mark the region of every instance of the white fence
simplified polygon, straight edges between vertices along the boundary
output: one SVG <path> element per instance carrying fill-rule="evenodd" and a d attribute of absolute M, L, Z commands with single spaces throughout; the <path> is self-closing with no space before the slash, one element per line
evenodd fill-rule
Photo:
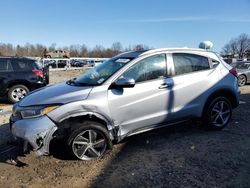
<path fill-rule="evenodd" d="M 51 71 L 56 70 L 64 70 L 79 69 L 95 66 L 95 64 L 100 63 L 109 59 L 110 58 L 97 58 L 83 57 L 79 57 L 61 58 L 46 58 L 32 57 L 32 59 L 35 59 L 40 61 L 41 62 L 43 66 L 47 66 L 49 67 Z M 78 67 L 73 64 L 76 62 L 80 63 L 80 62 L 84 63 L 84 66 L 80 66 Z"/>

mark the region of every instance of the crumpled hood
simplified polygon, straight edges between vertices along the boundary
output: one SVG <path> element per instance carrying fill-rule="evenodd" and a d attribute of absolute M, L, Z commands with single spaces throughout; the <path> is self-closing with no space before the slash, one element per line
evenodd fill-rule
<path fill-rule="evenodd" d="M 19 102 L 19 106 L 24 106 L 22 107 L 29 106 L 39 105 L 58 104 L 63 104 L 75 101 L 82 100 L 86 99 L 88 96 L 90 92 L 93 87 L 91 86 L 79 86 L 69 85 L 65 82 L 46 87 L 42 88 L 30 93 L 30 94 L 25 97 Z"/>

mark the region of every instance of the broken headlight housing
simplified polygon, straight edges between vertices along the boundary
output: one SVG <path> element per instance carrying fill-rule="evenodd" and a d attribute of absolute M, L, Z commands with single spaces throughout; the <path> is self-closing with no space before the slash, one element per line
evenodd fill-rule
<path fill-rule="evenodd" d="M 45 115 L 50 112 L 57 108 L 59 106 L 48 106 L 46 107 L 35 107 L 31 109 L 29 109 L 21 110 L 20 112 L 23 119 L 32 118 L 39 117 Z"/>

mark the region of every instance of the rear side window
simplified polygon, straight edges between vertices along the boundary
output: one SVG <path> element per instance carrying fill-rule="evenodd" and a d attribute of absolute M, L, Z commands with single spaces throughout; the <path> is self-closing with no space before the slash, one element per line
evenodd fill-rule
<path fill-rule="evenodd" d="M 40 69 L 41 70 L 43 66 L 42 63 L 42 61 L 38 61 L 40 60 L 32 62 L 29 63 L 33 63 L 35 68 L 38 69 Z"/>
<path fill-rule="evenodd" d="M 31 70 L 36 69 L 35 65 L 33 61 L 25 60 L 20 60 L 16 59 L 11 61 L 13 69 L 16 71 L 27 71 Z"/>
<path fill-rule="evenodd" d="M 210 69 L 208 58 L 199 55 L 191 54 L 180 53 L 176 53 L 174 54 L 173 55 L 173 59 L 175 67 L 175 75 L 179 75 L 193 72 L 205 70 Z"/>
<path fill-rule="evenodd" d="M 0 59 L 0 71 L 11 71 L 12 69 L 11 65 L 9 60 L 5 59 Z"/>

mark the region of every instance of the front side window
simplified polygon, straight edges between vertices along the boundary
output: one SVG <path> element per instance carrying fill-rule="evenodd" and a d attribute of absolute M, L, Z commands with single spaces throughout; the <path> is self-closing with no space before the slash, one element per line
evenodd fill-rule
<path fill-rule="evenodd" d="M 155 79 L 164 78 L 166 75 L 167 70 L 166 65 L 166 58 L 165 54 L 158 54 L 160 55 L 155 55 L 144 59 L 140 61 L 127 70 L 125 73 L 123 73 L 121 77 L 132 78 L 138 83 L 139 82 L 141 82 Z"/>
<path fill-rule="evenodd" d="M 204 70 L 210 69 L 208 58 L 198 55 L 192 54 L 178 53 L 174 53 L 173 56 L 173 60 L 175 68 L 175 75 L 185 74 L 188 73 Z"/>

